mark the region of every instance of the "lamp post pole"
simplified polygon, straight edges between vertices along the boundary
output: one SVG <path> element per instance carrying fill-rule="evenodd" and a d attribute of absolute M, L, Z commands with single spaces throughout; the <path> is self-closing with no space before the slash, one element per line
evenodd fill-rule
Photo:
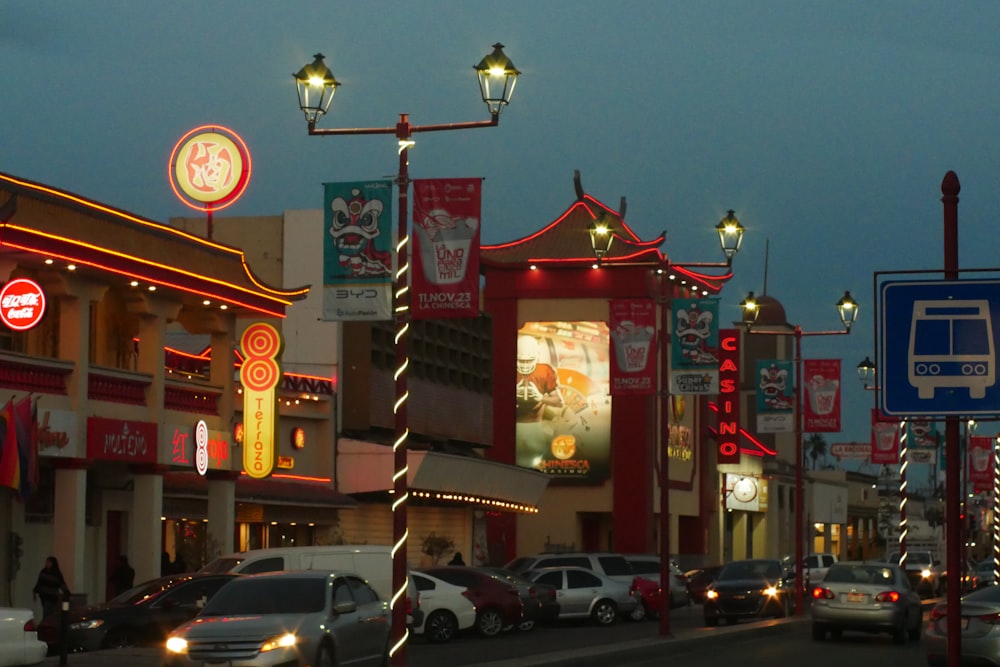
<path fill-rule="evenodd" d="M 795 325 L 792 331 L 782 330 L 753 330 L 760 308 L 752 291 L 741 304 L 743 311 L 743 321 L 748 335 L 794 336 L 795 394 L 796 404 L 794 425 L 795 449 L 795 501 L 794 505 L 795 521 L 795 604 L 794 615 L 799 616 L 804 613 L 803 551 L 805 514 L 804 516 L 803 442 L 803 403 L 801 339 L 806 336 L 848 335 L 858 315 L 857 304 L 848 292 L 836 303 L 844 329 L 827 331 L 803 331 L 800 325 Z"/>
<path fill-rule="evenodd" d="M 408 363 L 407 340 L 410 318 L 408 247 L 409 242 L 408 223 L 408 151 L 414 144 L 411 136 L 415 133 L 498 126 L 500 112 L 509 102 L 519 72 L 503 52 L 503 44 L 496 43 L 493 50 L 474 67 L 478 76 L 483 100 L 490 112 L 490 120 L 444 124 L 411 125 L 408 114 L 400 114 L 398 123 L 393 127 L 318 129 L 315 124 L 327 112 L 339 83 L 324 63 L 322 54 L 315 54 L 315 60 L 293 75 L 296 81 L 300 107 L 307 121 L 309 134 L 323 136 L 373 134 L 394 134 L 398 142 L 399 167 L 396 180 L 398 187 L 398 214 L 392 306 L 395 331 L 394 346 L 394 418 L 392 510 L 393 514 L 392 577 L 392 616 L 390 658 L 394 666 L 406 666 L 406 645 L 408 634 L 406 612 L 408 573 L 407 541 L 408 537 L 407 507 L 408 503 L 408 417 L 407 410 L 408 392 L 407 371 Z"/>
<path fill-rule="evenodd" d="M 589 229 L 592 245 L 597 262 L 593 268 L 599 268 L 603 264 L 627 267 L 648 266 L 653 271 L 649 284 L 650 295 L 659 309 L 658 332 L 658 351 L 660 363 L 656 391 L 658 402 L 658 419 L 654 420 L 656 432 L 653 438 L 653 445 L 659 453 L 657 478 L 660 490 L 659 517 L 660 579 L 661 594 L 659 616 L 659 632 L 661 636 L 671 636 L 670 611 L 671 598 L 670 587 L 672 575 L 670 564 L 671 541 L 670 530 L 669 418 L 672 398 L 669 390 L 670 366 L 670 350 L 668 336 L 670 321 L 671 287 L 668 279 L 670 266 L 689 268 L 731 268 L 733 259 L 738 251 L 745 231 L 732 210 L 715 226 L 726 261 L 716 262 L 673 264 L 661 253 L 657 261 L 646 262 L 618 261 L 607 257 L 616 236 L 615 231 L 606 224 L 594 222 Z"/>

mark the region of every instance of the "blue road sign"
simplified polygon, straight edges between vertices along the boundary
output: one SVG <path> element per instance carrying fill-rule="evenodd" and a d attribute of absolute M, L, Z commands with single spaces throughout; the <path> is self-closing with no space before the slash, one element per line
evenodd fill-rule
<path fill-rule="evenodd" d="M 881 387 L 881 408 L 889 416 L 973 416 L 1000 415 L 1000 386 L 997 375 L 997 360 L 1000 308 L 1000 280 L 888 281 L 880 286 L 881 327 L 878 376 Z"/>

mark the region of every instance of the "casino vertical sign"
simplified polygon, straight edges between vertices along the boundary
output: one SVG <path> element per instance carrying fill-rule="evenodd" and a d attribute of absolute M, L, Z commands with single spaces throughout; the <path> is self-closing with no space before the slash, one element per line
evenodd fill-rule
<path fill-rule="evenodd" d="M 260 322 L 248 326 L 241 337 L 240 344 L 244 357 L 240 370 L 240 375 L 244 396 L 244 410 L 243 421 L 245 429 L 243 448 L 244 452 L 243 463 L 245 472 L 251 477 L 260 479 L 269 476 L 275 467 L 277 424 L 277 387 L 281 377 L 279 359 L 283 346 L 281 335 L 276 328 L 266 323 Z"/>

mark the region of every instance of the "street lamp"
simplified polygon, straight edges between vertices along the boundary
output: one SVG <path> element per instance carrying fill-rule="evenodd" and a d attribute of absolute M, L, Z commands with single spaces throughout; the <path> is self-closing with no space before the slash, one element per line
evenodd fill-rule
<path fill-rule="evenodd" d="M 751 291 L 740 305 L 743 310 L 742 321 L 748 334 L 793 336 L 795 340 L 794 362 L 796 374 L 795 383 L 795 474 L 795 543 L 796 600 L 795 615 L 802 615 L 804 610 L 803 587 L 803 540 L 804 524 L 803 441 L 802 422 L 803 404 L 801 339 L 806 336 L 848 335 L 858 315 L 858 304 L 846 290 L 844 296 L 836 303 L 843 329 L 827 331 L 804 331 L 796 324 L 791 331 L 766 329 L 758 330 L 753 329 L 760 312 L 760 305 Z"/>
<path fill-rule="evenodd" d="M 394 434 L 392 588 L 392 645 L 390 655 L 395 665 L 406 665 L 406 643 L 408 632 L 406 625 L 407 549 L 407 513 L 408 491 L 407 445 L 408 425 L 406 405 L 408 397 L 407 376 L 407 335 L 410 322 L 408 280 L 408 149 L 414 145 L 413 133 L 498 126 L 500 113 L 509 103 L 519 72 L 503 52 L 503 45 L 498 43 L 474 68 L 478 77 L 482 98 L 490 113 L 490 120 L 445 124 L 411 125 L 407 114 L 401 114 L 395 127 L 317 129 L 316 124 L 328 111 L 339 83 L 326 65 L 322 54 L 316 54 L 312 63 L 306 65 L 293 75 L 296 83 L 300 108 L 304 113 L 310 135 L 394 134 L 398 141 L 399 164 L 397 177 L 398 193 L 398 218 L 393 307 L 395 326 L 395 369 Z"/>
<path fill-rule="evenodd" d="M 660 569 L 661 605 L 659 612 L 659 631 L 662 636 L 670 636 L 670 598 L 669 587 L 672 575 L 670 569 L 669 438 L 669 417 L 671 406 L 669 386 L 670 363 L 668 333 L 670 324 L 671 280 L 671 267 L 692 268 L 729 268 L 742 240 L 744 229 L 735 216 L 733 210 L 729 210 L 727 216 L 716 226 L 726 261 L 701 263 L 672 263 L 663 253 L 657 253 L 657 259 L 646 262 L 612 261 L 602 262 L 610 250 L 616 234 L 600 215 L 588 228 L 596 260 L 595 269 L 601 266 L 644 266 L 650 269 L 650 296 L 659 307 L 658 340 L 660 367 L 658 375 L 659 384 L 656 394 L 659 404 L 655 443 L 659 452 L 658 483 L 660 490 Z"/>

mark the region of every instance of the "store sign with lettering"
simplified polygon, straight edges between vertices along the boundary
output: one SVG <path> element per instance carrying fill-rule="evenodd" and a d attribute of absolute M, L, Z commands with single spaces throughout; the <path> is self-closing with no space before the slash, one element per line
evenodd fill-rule
<path fill-rule="evenodd" d="M 231 436 L 226 432 L 209 429 L 205 425 L 204 434 L 204 473 L 198 464 L 197 426 L 205 422 L 200 420 L 190 425 L 172 424 L 164 425 L 163 433 L 164 441 L 170 443 L 169 463 L 173 465 L 194 467 L 202 475 L 210 469 L 225 470 L 231 469 Z"/>
<path fill-rule="evenodd" d="M 75 412 L 67 410 L 51 410 L 38 406 L 38 429 L 37 434 L 39 455 L 49 457 L 75 457 L 82 456 L 82 452 L 76 451 L 79 442 L 75 435 L 77 431 L 77 418 Z"/>
<path fill-rule="evenodd" d="M 718 439 L 717 463 L 740 463 L 740 454 L 738 441 L 739 435 L 740 403 L 739 359 L 739 332 L 735 329 L 723 329 L 719 331 L 720 346 L 719 383 Z"/>
<path fill-rule="evenodd" d="M 95 460 L 114 460 L 135 463 L 157 463 L 158 425 L 154 423 L 93 417 L 89 417 L 87 423 L 87 458 Z"/>
<path fill-rule="evenodd" d="M 46 303 L 45 295 L 38 283 L 32 280 L 24 278 L 19 278 L 8 281 L 0 291 L 0 320 L 8 328 L 17 331 L 23 331 L 28 330 L 38 325 L 45 313 Z"/>
<path fill-rule="evenodd" d="M 277 329 L 263 321 L 249 325 L 241 337 L 240 345 L 243 355 L 243 362 L 240 368 L 240 377 L 244 398 L 244 424 L 245 430 L 243 460 L 243 469 L 251 477 L 259 479 L 269 477 L 275 466 L 276 457 L 277 409 L 277 387 L 281 378 L 280 356 L 283 348 L 283 341 Z"/>

